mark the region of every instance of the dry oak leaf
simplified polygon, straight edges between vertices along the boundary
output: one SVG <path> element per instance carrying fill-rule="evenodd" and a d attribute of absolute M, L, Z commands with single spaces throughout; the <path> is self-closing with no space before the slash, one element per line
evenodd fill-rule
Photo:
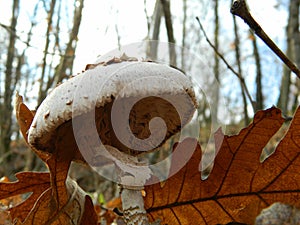
<path fill-rule="evenodd" d="M 50 177 L 49 173 L 25 172 L 20 172 L 15 175 L 18 180 L 13 182 L 0 182 L 0 200 L 19 195 L 28 193 L 32 193 L 25 201 L 20 204 L 9 209 L 9 211 L 13 220 L 17 219 L 21 222 L 24 221 L 38 199 L 43 192 L 50 188 Z"/>
<path fill-rule="evenodd" d="M 49 189 L 40 196 L 39 201 L 37 201 L 34 208 L 33 208 L 23 224 L 21 225 L 36 225 L 40 224 L 63 225 L 77 225 L 82 224 L 86 225 L 90 224 L 95 225 L 97 224 L 97 217 L 93 218 L 93 215 L 88 213 L 94 210 L 90 199 L 78 186 L 74 181 L 67 179 L 67 186 L 68 190 L 73 192 L 68 201 L 59 211 L 56 211 L 55 203 L 53 202 L 52 193 L 53 193 L 51 189 Z M 83 208 L 87 206 L 89 208 Z"/>
<path fill-rule="evenodd" d="M 299 174 L 300 168 L 300 111 L 299 107 L 295 114 L 288 131 L 274 153 L 261 164 L 259 159 L 263 148 L 284 122 L 279 109 L 273 107 L 269 109 L 257 112 L 252 123 L 248 127 L 241 130 L 239 134 L 234 136 L 225 136 L 220 129 L 215 133 L 216 146 L 221 148 L 215 158 L 213 170 L 207 180 L 203 181 L 198 168 L 201 158 L 201 150 L 199 144 L 188 163 L 176 174 L 167 180 L 163 187 L 158 184 L 146 186 L 145 208 L 151 221 L 161 218 L 162 224 L 176 225 L 223 224 L 234 222 L 238 223 L 253 224 L 260 211 L 275 202 L 282 202 L 296 206 L 300 206 L 300 178 Z M 194 145 L 196 140 L 186 139 L 176 147 L 182 149 L 187 149 Z M 176 165 L 176 159 L 173 159 L 171 166 Z"/>
<path fill-rule="evenodd" d="M 28 109 L 28 108 L 23 102 L 23 97 L 16 93 L 15 100 L 15 106 L 16 116 L 20 129 L 21 132 L 26 142 L 27 142 L 27 133 L 28 129 L 29 129 L 34 117 L 34 112 Z"/>
<path fill-rule="evenodd" d="M 24 172 L 16 174 L 18 181 L 12 182 L 4 182 L 0 183 L 0 199 L 4 199 L 13 196 L 28 193 L 33 193 L 25 201 L 9 210 L 12 220 L 18 225 L 39 225 L 43 224 L 52 225 L 67 225 L 71 224 L 92 225 L 97 225 L 97 217 L 94 211 L 93 204 L 89 196 L 86 195 L 78 186 L 75 182 L 70 179 L 67 179 L 66 186 L 68 191 L 72 193 L 66 205 L 64 205 L 57 213 L 53 197 L 53 191 L 50 185 L 50 177 L 49 173 Z"/>

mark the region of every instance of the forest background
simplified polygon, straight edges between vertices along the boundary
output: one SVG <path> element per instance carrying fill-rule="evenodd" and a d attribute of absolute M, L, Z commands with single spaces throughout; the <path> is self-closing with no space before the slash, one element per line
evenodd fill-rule
<path fill-rule="evenodd" d="M 299 103 L 300 83 L 265 44 L 252 33 L 243 21 L 233 16 L 230 12 L 232 1 L 218 0 L 211 1 L 207 0 L 190 1 L 184 0 L 171 1 L 167 0 L 94 1 L 88 0 L 33 0 L 29 1 L 19 0 L 8 1 L 0 0 L 0 157 L 0 176 L 11 176 L 19 171 L 45 170 L 43 163 L 33 155 L 32 151 L 27 147 L 20 134 L 13 110 L 14 96 L 17 90 L 24 98 L 24 102 L 32 109 L 36 109 L 46 96 L 49 90 L 72 75 L 81 72 L 87 63 L 93 63 L 97 57 L 115 49 L 121 49 L 123 45 L 151 40 L 174 43 L 182 49 L 187 49 L 197 57 L 192 59 L 181 52 L 176 52 L 176 66 L 186 72 L 193 66 L 208 86 L 212 82 L 218 82 L 217 103 L 221 97 L 227 109 L 226 117 L 223 113 L 222 104 L 214 104 L 218 107 L 212 109 L 205 99 L 199 98 L 198 121 L 203 132 L 212 125 L 211 110 L 218 113 L 218 119 L 228 126 L 225 134 L 237 133 L 239 129 L 249 124 L 256 111 L 275 105 L 279 107 L 285 115 L 292 115 Z M 252 14 L 277 45 L 299 66 L 300 62 L 299 9 L 300 0 L 273 0 L 261 1 L 253 0 L 248 2 Z M 104 199 L 112 198 L 116 190 L 111 184 L 96 176 L 85 176 L 89 171 L 73 174 L 83 188 L 89 192 L 96 192 L 95 188 L 106 182 L 97 193 L 105 193 Z M 208 37 L 217 50 L 240 75 L 239 78 L 226 66 L 207 41 L 196 19 L 198 16 Z M 147 56 L 152 56 L 156 53 L 144 51 Z M 211 76 L 217 78 L 211 80 Z"/>

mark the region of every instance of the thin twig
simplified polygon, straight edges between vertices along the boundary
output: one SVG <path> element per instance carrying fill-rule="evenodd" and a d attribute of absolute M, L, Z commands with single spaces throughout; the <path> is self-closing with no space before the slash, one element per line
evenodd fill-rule
<path fill-rule="evenodd" d="M 224 57 L 212 43 L 209 39 L 201 23 L 199 18 L 197 16 L 196 19 L 198 21 L 200 28 L 204 35 L 206 40 L 211 47 L 212 47 L 215 52 L 221 59 L 226 65 L 229 70 L 233 72 L 232 73 L 236 75 L 240 81 L 250 102 L 253 109 L 254 111 L 255 109 L 255 102 L 253 101 L 249 91 L 245 83 L 245 81 L 243 77 L 239 73 L 235 71 L 232 67 L 226 60 Z"/>
<path fill-rule="evenodd" d="M 261 38 L 264 42 L 281 60 L 300 78 L 300 71 L 296 65 L 288 58 L 268 36 L 261 27 L 255 20 L 250 13 L 245 0 L 235 0 L 232 5 L 230 12 L 235 15 L 238 16 L 243 19 L 246 24 L 254 31 L 257 36 Z"/>

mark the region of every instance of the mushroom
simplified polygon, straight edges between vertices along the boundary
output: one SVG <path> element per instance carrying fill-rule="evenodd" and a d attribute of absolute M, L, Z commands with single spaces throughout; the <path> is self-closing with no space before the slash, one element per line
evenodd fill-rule
<path fill-rule="evenodd" d="M 173 135 L 179 132 L 191 119 L 196 109 L 196 99 L 190 79 L 180 71 L 163 64 L 137 60 L 124 55 L 119 58 L 114 58 L 108 61 L 88 65 L 85 71 L 54 88 L 38 108 L 28 133 L 28 142 L 35 151 L 50 153 L 59 152 L 63 160 L 83 162 L 94 167 L 100 167 L 108 161 L 113 162 L 116 166 L 115 174 L 124 191 L 122 192 L 124 217 L 127 222 L 133 219 L 131 214 L 126 212 L 134 207 L 139 206 L 135 212 L 135 220 L 142 222 L 136 224 L 144 224 L 142 221 L 147 221 L 146 213 L 141 204 L 142 198 L 139 190 L 145 185 L 147 179 L 149 179 L 152 173 L 146 162 L 139 162 L 139 155 L 159 149 L 161 145 Z"/>

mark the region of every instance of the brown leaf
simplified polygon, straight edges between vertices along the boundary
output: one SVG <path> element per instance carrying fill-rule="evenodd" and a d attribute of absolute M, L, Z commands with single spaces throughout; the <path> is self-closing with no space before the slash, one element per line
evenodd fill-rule
<path fill-rule="evenodd" d="M 120 197 L 117 197 L 111 200 L 105 204 L 105 207 L 109 209 L 120 208 L 121 208 L 122 204 L 121 199 Z"/>
<path fill-rule="evenodd" d="M 98 217 L 94 209 L 93 203 L 90 197 L 86 195 L 85 197 L 85 201 L 84 212 L 81 219 L 80 224 L 81 225 L 97 225 L 98 223 Z"/>
<path fill-rule="evenodd" d="M 61 210 L 68 202 L 71 195 L 72 195 L 73 191 L 68 190 L 67 183 L 68 173 L 70 166 L 71 162 L 75 159 L 78 151 L 75 141 L 71 141 L 74 137 L 72 132 L 68 132 L 69 126 L 72 124 L 68 123 L 63 125 L 63 128 L 58 131 L 57 135 L 55 148 L 51 154 L 50 158 L 46 162 L 50 171 L 51 176 L 52 198 L 54 206 L 57 212 Z"/>
<path fill-rule="evenodd" d="M 23 222 L 33 207 L 36 201 L 39 199 L 40 195 L 50 187 L 50 177 L 49 173 L 22 172 L 16 174 L 17 181 L 13 182 L 0 182 L 0 199 L 5 199 L 14 196 L 32 192 L 32 194 L 22 203 L 14 207 L 9 210 L 13 220 L 17 218 Z"/>
<path fill-rule="evenodd" d="M 113 199 L 106 203 L 104 207 L 106 208 L 105 212 L 100 216 L 101 220 L 107 221 L 106 222 L 106 224 L 113 224 L 113 222 L 120 218 L 121 220 L 122 216 L 121 214 L 120 216 L 120 209 L 122 208 L 122 204 L 121 197 L 117 197 Z"/>
<path fill-rule="evenodd" d="M 37 202 L 36 202 L 34 207 L 28 215 L 25 221 L 22 225 L 36 225 L 45 223 L 51 225 L 89 225 L 97 225 L 97 217 L 92 206 L 91 200 L 78 186 L 75 182 L 68 178 L 67 183 L 67 188 L 72 194 L 69 199 L 67 203 L 61 207 L 59 211 L 57 211 L 56 205 L 53 201 L 53 193 L 51 189 L 49 189 L 42 194 Z"/>
<path fill-rule="evenodd" d="M 68 172 L 71 161 L 74 159 L 74 155 L 72 151 L 72 146 L 68 146 L 68 143 L 62 144 L 64 139 L 60 138 L 57 143 L 58 146 L 46 161 L 46 162 L 51 173 L 21 173 L 16 175 L 19 181 L 11 183 L 0 183 L 0 199 L 6 198 L 18 194 L 33 192 L 33 194 L 25 201 L 21 204 L 11 209 L 12 219 L 18 221 L 17 225 L 37 225 L 41 224 L 64 225 L 74 224 L 79 225 L 96 225 L 98 219 L 91 201 L 89 197 L 87 197 L 85 193 L 77 184 L 68 177 Z M 41 151 L 37 153 L 43 154 Z"/>
<path fill-rule="evenodd" d="M 201 151 L 200 146 L 197 147 L 191 159 L 177 174 L 167 180 L 162 189 L 159 183 L 146 187 L 145 207 L 151 220 L 161 219 L 163 224 L 226 224 L 232 222 L 237 222 L 249 224 L 253 224 L 256 217 L 262 209 L 278 201 L 295 205 L 299 205 L 300 193 L 300 179 L 299 175 L 300 167 L 299 157 L 300 149 L 300 109 L 296 113 L 289 130 L 285 137 L 279 145 L 275 153 L 263 163 L 259 161 L 262 149 L 281 126 L 284 120 L 279 109 L 273 107 L 267 110 L 257 112 L 252 123 L 235 136 L 224 136 L 220 129 L 215 134 L 216 145 L 221 147 L 215 159 L 213 170 L 207 180 L 202 181 L 200 173 L 198 169 L 201 158 Z M 192 145 L 192 139 L 186 139 L 177 147 L 184 149 Z M 177 163 L 172 160 L 172 165 Z"/>
<path fill-rule="evenodd" d="M 74 224 L 87 225 L 97 225 L 97 216 L 95 213 L 91 199 L 79 188 L 75 182 L 70 179 L 67 179 L 66 188 L 71 195 L 65 205 L 61 205 L 60 210 L 57 210 L 56 205 L 53 201 L 53 191 L 50 185 L 50 178 L 49 173 L 42 173 L 25 172 L 16 174 L 18 181 L 12 182 L 0 182 L 0 199 L 4 199 L 9 197 L 32 192 L 29 198 L 20 204 L 9 209 L 12 220 L 21 225 L 36 225 L 43 224 L 62 225 Z M 60 188 L 57 189 L 60 193 Z"/>
<path fill-rule="evenodd" d="M 20 130 L 26 142 L 27 142 L 27 136 L 28 138 L 27 132 L 29 129 L 33 119 L 34 115 L 34 113 L 28 109 L 28 108 L 23 102 L 23 98 L 17 92 L 15 99 L 15 108 L 17 120 L 20 128 Z"/>
<path fill-rule="evenodd" d="M 60 138 L 57 142 L 56 148 L 49 159 L 46 162 L 49 168 L 51 176 L 50 175 L 51 190 L 45 193 L 40 197 L 44 199 L 36 203 L 34 209 L 30 212 L 28 222 L 23 225 L 39 224 L 42 222 L 46 222 L 53 225 L 67 225 L 71 224 L 82 225 L 96 225 L 98 219 L 91 200 L 79 186 L 73 180 L 68 177 L 68 173 L 71 162 L 74 158 L 73 146 L 69 146 L 67 142 L 63 143 L 64 139 Z M 62 135 L 60 136 L 66 138 L 69 136 Z"/>

